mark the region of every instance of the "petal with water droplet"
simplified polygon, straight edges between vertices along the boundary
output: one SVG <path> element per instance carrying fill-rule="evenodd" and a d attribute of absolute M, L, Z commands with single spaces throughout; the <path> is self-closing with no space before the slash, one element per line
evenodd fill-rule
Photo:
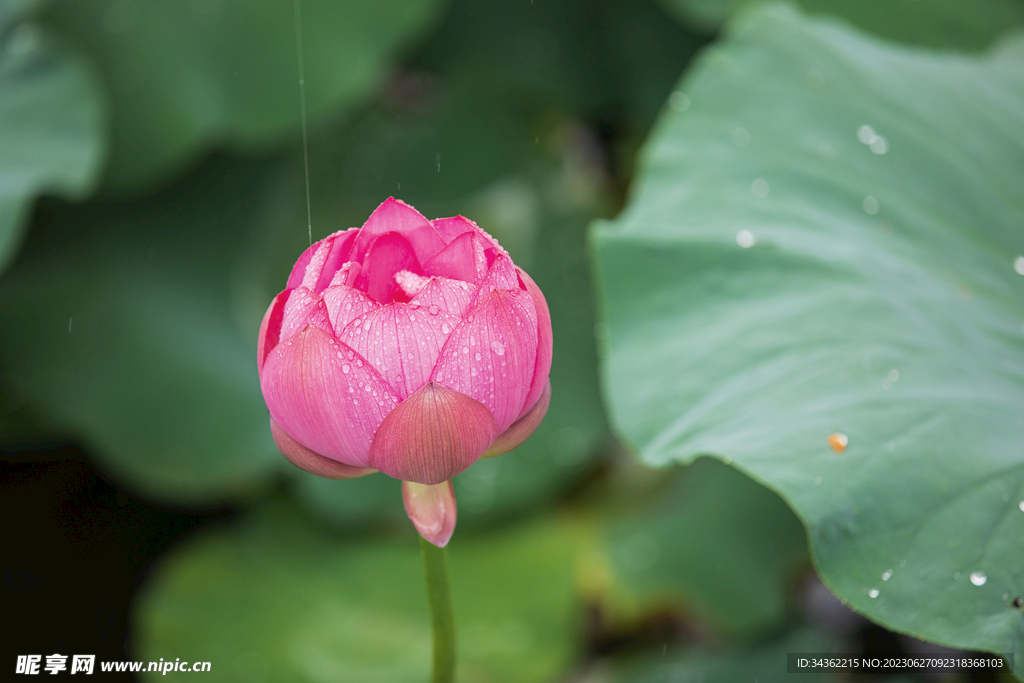
<path fill-rule="evenodd" d="M 468 312 L 475 298 L 476 287 L 464 281 L 441 277 L 432 277 L 410 302 L 428 307 L 435 306 L 439 309 L 461 319 Z"/>
<path fill-rule="evenodd" d="M 544 390 L 549 378 L 553 353 L 553 336 L 550 312 L 545 298 L 540 289 L 528 274 L 522 269 L 517 267 L 517 271 L 533 302 L 537 318 L 538 340 L 536 362 L 529 392 L 520 417 L 535 404 Z"/>
<path fill-rule="evenodd" d="M 527 292 L 520 290 L 513 291 L 495 290 L 482 300 L 472 313 L 453 330 L 440 355 L 431 378 L 472 397 L 486 405 L 494 415 L 501 433 L 526 412 L 523 408 L 530 393 L 538 356 L 538 320 L 533 301 Z M 471 335 L 488 352 L 480 363 L 470 360 L 461 352 L 464 347 L 468 349 Z M 501 342 L 506 352 L 500 357 L 490 349 L 493 341 Z M 475 376 L 470 370 L 471 365 L 477 369 Z"/>
<path fill-rule="evenodd" d="M 505 454 L 517 448 L 531 436 L 543 420 L 550 406 L 551 386 L 549 381 L 546 385 L 545 390 L 531 410 L 513 424 L 499 436 L 481 458 L 490 458 Z"/>
<path fill-rule="evenodd" d="M 393 302 L 379 307 L 352 323 L 339 334 L 339 338 L 363 357 L 374 360 L 375 366 L 400 398 L 404 399 L 425 384 L 452 329 L 460 322 L 454 316 L 441 312 L 436 315 L 415 314 L 423 310 L 414 304 Z"/>
<path fill-rule="evenodd" d="M 302 286 L 290 292 L 284 307 L 280 331 L 280 340 L 286 339 L 299 331 L 307 325 L 314 325 L 328 332 L 333 333 L 327 308 L 322 299 L 307 288 Z"/>
<path fill-rule="evenodd" d="M 352 287 L 344 286 L 332 286 L 323 292 L 322 297 L 325 303 L 332 328 L 337 336 L 341 337 L 341 332 L 351 321 L 380 306 L 380 304 L 364 293 Z"/>
<path fill-rule="evenodd" d="M 373 439 L 369 464 L 393 477 L 422 484 L 439 484 L 462 472 L 475 462 L 494 440 L 498 432 L 493 416 L 486 406 L 471 397 L 434 382 L 429 382 L 405 400 L 383 420 Z"/>
<path fill-rule="evenodd" d="M 400 402 L 383 378 L 366 363 L 359 364 L 359 354 L 318 327 L 308 326 L 285 343 L 279 344 L 267 357 L 260 379 L 261 388 L 271 415 L 280 426 L 299 443 L 317 453 L 352 466 L 368 467 L 370 445 L 374 434 L 386 415 Z M 380 401 L 354 401 L 349 387 L 370 386 L 381 397 Z M 356 361 L 350 373 L 343 373 L 342 364 Z M 336 358 L 339 351 L 343 352 L 343 359 Z"/>
<path fill-rule="evenodd" d="M 418 261 L 422 263 L 444 248 L 445 243 L 429 221 L 413 207 L 391 196 L 379 205 L 363 225 L 353 246 L 353 259 L 364 262 L 365 255 L 371 250 L 372 243 L 384 234 L 391 233 L 399 234 L 410 246 Z"/>

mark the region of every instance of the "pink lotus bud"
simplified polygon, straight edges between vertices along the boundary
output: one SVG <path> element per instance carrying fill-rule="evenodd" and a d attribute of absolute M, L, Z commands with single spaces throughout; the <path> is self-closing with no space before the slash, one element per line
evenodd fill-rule
<path fill-rule="evenodd" d="M 296 466 L 320 476 L 346 479 L 380 471 L 406 482 L 403 488 L 407 512 L 420 534 L 442 547 L 455 529 L 455 504 L 449 481 L 482 456 L 500 455 L 520 445 L 540 424 L 549 405 L 552 328 L 547 304 L 538 287 L 489 234 L 462 216 L 430 221 L 404 202 L 390 198 L 374 211 L 362 228 L 340 231 L 310 246 L 296 262 L 285 289 L 272 301 L 260 328 L 257 357 L 261 386 L 271 417 L 271 431 L 281 452 Z"/>

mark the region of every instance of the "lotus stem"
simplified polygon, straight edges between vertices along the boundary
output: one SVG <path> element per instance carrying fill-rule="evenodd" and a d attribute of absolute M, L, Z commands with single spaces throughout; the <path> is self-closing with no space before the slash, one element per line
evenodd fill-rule
<path fill-rule="evenodd" d="M 432 683 L 453 683 L 455 664 L 455 632 L 454 617 L 451 598 L 447 548 L 439 548 L 420 537 L 420 541 L 425 571 L 428 601 L 432 617 L 433 637 L 433 670 Z"/>

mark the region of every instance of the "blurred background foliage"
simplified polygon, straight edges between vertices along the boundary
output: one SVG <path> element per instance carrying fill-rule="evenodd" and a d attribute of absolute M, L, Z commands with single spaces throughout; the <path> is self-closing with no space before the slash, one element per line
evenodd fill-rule
<path fill-rule="evenodd" d="M 596 317 L 594 280 L 585 241 L 591 221 L 615 217 L 633 194 L 635 170 L 659 150 L 642 146 L 660 115 L 659 131 L 690 108 L 723 127 L 739 113 L 790 101 L 796 118 L 818 106 L 736 77 L 728 61 L 693 60 L 709 45 L 729 45 L 729 24 L 759 10 L 739 2 L 704 0 L 346 0 L 301 0 L 313 233 L 307 228 L 294 6 L 289 0 L 0 0 L 0 429 L 5 513 L 25 523 L 7 525 L 3 592 L 12 610 L 31 614 L 11 652 L 97 652 L 100 659 L 179 657 L 210 660 L 216 681 L 426 681 L 430 637 L 415 538 L 402 509 L 398 482 L 381 475 L 341 483 L 308 476 L 285 463 L 271 441 L 254 362 L 258 321 L 308 240 L 360 223 L 387 196 L 401 197 L 429 217 L 465 214 L 496 236 L 546 292 L 555 331 L 552 409 L 536 434 L 513 454 L 480 462 L 455 479 L 460 519 L 451 554 L 460 637 L 460 681 L 473 682 L 783 680 L 786 651 L 897 653 L 936 648 L 884 629 L 902 622 L 867 610 L 875 624 L 849 610 L 815 578 L 804 527 L 787 498 L 751 479 L 724 457 L 654 470 L 637 465 L 611 433 L 600 390 L 598 346 L 607 351 L 633 328 Z M 1024 24 L 1024 5 L 1015 0 L 804 0 L 802 11 L 841 18 L 842 37 L 863 31 L 907 49 L 984 52 L 1002 33 Z M 736 167 L 728 154 L 713 150 L 673 171 L 721 179 Z M 604 378 L 609 405 L 650 400 L 638 375 L 621 395 L 614 364 Z M 680 81 L 698 74 L 727 95 L 720 109 L 706 109 Z M 683 358 L 667 353 L 658 371 L 681 386 L 661 404 L 671 407 L 694 388 L 679 373 Z M 717 259 L 713 249 L 672 258 L 671 271 Z M 731 201 L 712 190 L 703 204 L 725 216 Z M 1024 123 L 1021 109 L 1003 97 L 1007 126 Z M 948 646 L 992 648 L 992 641 L 941 639 Z M 757 59 L 771 59 L 771 35 L 751 47 Z M 615 427 L 636 444 L 633 424 L 619 414 Z M 870 95 L 861 106 L 882 112 L 892 104 Z M 856 65 L 872 54 L 855 50 L 844 58 Z M 45 618 L 56 608 L 67 618 L 62 627 Z M 782 143 L 762 163 L 786 159 Z M 702 132 L 677 143 L 699 148 Z M 1002 150 L 1021 152 L 1019 133 Z M 847 106 L 828 90 L 827 106 Z M 920 52 L 941 66 L 948 56 Z M 1022 629 L 1015 611 L 1005 627 Z M 899 609 L 920 609 L 915 596 Z"/>

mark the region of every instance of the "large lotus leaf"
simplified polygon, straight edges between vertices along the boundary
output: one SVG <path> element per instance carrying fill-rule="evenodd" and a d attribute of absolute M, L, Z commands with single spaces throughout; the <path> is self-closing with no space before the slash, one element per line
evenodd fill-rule
<path fill-rule="evenodd" d="M 82 55 L 62 44 L 49 33 L 30 23 L 15 24 L 13 20 L 30 5 L 22 2 L 0 5 L 0 164 L 0 271 L 8 264 L 20 243 L 23 230 L 37 196 L 46 192 L 76 199 L 90 191 L 99 173 L 106 146 L 105 103 L 96 77 Z"/>
<path fill-rule="evenodd" d="M 964 49 L 982 49 L 1007 28 L 1024 25 L 1024 4 L 1015 0 L 876 0 L 799 0 L 799 6 L 809 13 L 840 16 L 862 28 L 886 38 L 934 47 L 950 47 Z M 666 10 L 687 25 L 703 31 L 714 31 L 729 17 L 734 15 L 752 0 L 658 0 Z"/>
<path fill-rule="evenodd" d="M 272 215 L 274 176 L 263 164 L 236 165 L 222 159 L 208 165 L 188 181 L 157 196 L 134 202 L 93 202 L 81 207 L 50 206 L 40 227 L 33 232 L 18 263 L 0 280 L 0 350 L 6 381 L 27 406 L 45 416 L 60 431 L 80 439 L 110 477 L 132 490 L 169 503 L 205 503 L 237 495 L 253 486 L 272 469 L 285 466 L 271 439 L 255 366 L 256 326 L 238 324 L 232 305 L 232 291 L 243 285 L 236 272 L 238 241 L 251 226 Z"/>
<path fill-rule="evenodd" d="M 607 529 L 608 548 L 616 586 L 641 611 L 676 608 L 700 620 L 706 627 L 731 636 L 759 636 L 777 627 L 791 612 L 789 593 L 798 571 L 807 565 L 807 538 L 800 522 L 780 497 L 735 469 L 711 458 L 704 458 L 672 474 L 667 487 L 648 496 L 643 510 L 615 515 Z"/>
<path fill-rule="evenodd" d="M 226 528 L 213 529 L 190 539 L 161 560 L 142 589 L 135 606 L 135 639 L 138 659 L 154 660 L 170 652 L 187 653 L 192 660 L 212 661 L 211 681 L 329 681 L 363 683 L 429 680 L 432 635 L 419 548 L 415 535 L 347 544 L 309 526 L 285 509 L 269 508 Z M 572 662 L 578 624 L 572 559 L 587 536 L 586 527 L 563 519 L 549 519 L 476 538 L 456 535 L 450 546 L 450 564 L 458 642 L 458 680 L 468 683 L 522 683 L 560 680 Z"/>
<path fill-rule="evenodd" d="M 239 151 L 263 150 L 285 135 L 294 135 L 300 123 L 299 91 L 294 6 L 290 0 L 194 0 L 186 2 L 154 2 L 147 0 L 83 0 L 55 3 L 47 13 L 48 19 L 87 46 L 101 64 L 114 96 L 113 153 L 106 183 L 117 188 L 137 188 L 167 175 L 194 158 L 208 145 L 223 145 Z M 430 23 L 442 5 L 439 0 L 304 0 L 300 3 L 308 114 L 312 122 L 368 94 L 382 76 L 393 53 Z"/>
<path fill-rule="evenodd" d="M 1024 626 L 1019 599 L 1024 589 L 1024 330 L 1024 41 L 1019 37 L 979 58 L 894 47 L 829 20 L 810 20 L 783 5 L 749 14 L 732 26 L 725 43 L 706 53 L 681 86 L 693 103 L 685 113 L 666 113 L 647 145 L 633 198 L 621 218 L 592 232 L 610 336 L 604 352 L 603 382 L 614 426 L 655 467 L 709 453 L 724 457 L 782 494 L 806 524 L 815 561 L 826 583 L 855 609 L 891 628 L 954 647 L 1021 654 Z"/>

